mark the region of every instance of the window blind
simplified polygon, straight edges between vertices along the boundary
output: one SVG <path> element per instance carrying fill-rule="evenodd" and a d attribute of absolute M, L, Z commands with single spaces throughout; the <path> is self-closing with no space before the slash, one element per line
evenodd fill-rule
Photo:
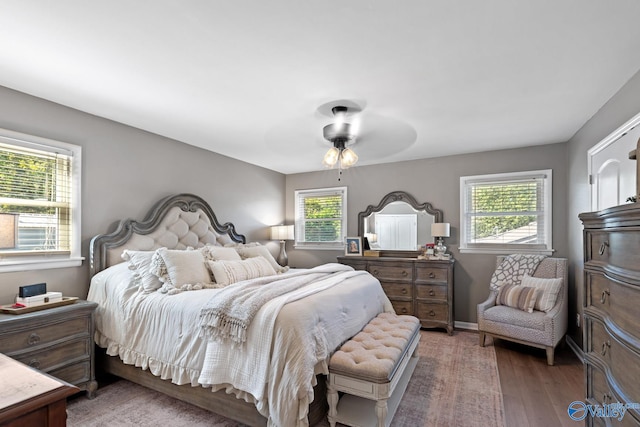
<path fill-rule="evenodd" d="M 472 247 L 500 245 L 506 248 L 510 247 L 525 246 L 532 249 L 545 249 L 549 243 L 547 216 L 550 206 L 546 206 L 547 174 L 522 175 L 497 179 L 470 179 L 465 182 L 464 195 L 464 233 L 467 247 Z"/>
<path fill-rule="evenodd" d="M 345 206 L 346 188 L 338 188 L 336 189 L 312 190 L 296 191 L 296 245 L 309 246 L 343 245 L 345 236 Z"/>
<path fill-rule="evenodd" d="M 72 153 L 58 147 L 50 147 L 38 144 L 0 142 L 0 214 L 12 214 L 17 217 L 15 234 L 16 238 L 13 247 L 5 247 L 4 251 L 19 252 L 44 252 L 69 253 L 71 244 L 72 198 Z"/>

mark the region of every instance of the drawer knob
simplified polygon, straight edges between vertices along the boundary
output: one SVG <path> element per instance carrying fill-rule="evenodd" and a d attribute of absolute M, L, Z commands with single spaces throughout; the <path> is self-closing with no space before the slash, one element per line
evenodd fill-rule
<path fill-rule="evenodd" d="M 40 361 L 37 359 L 32 359 L 29 363 L 28 365 L 33 368 L 39 369 L 40 367 Z"/>
<path fill-rule="evenodd" d="M 602 304 L 604 304 L 605 303 L 608 295 L 610 295 L 610 291 L 609 289 L 605 289 L 605 291 L 604 289 L 601 295 L 600 302 Z"/>
<path fill-rule="evenodd" d="M 408 293 L 408 289 L 406 288 L 402 288 L 402 289 L 401 293 L 406 295 Z"/>
<path fill-rule="evenodd" d="M 602 403 L 606 404 L 611 398 L 611 397 L 608 393 L 604 393 L 603 396 Z"/>
<path fill-rule="evenodd" d="M 373 274 L 374 276 L 378 276 L 379 274 L 378 270 L 373 270 Z"/>
<path fill-rule="evenodd" d="M 604 255 L 605 252 L 607 247 L 609 246 L 609 242 L 607 241 L 606 241 L 602 243 L 599 249 L 599 254 L 600 256 Z"/>
<path fill-rule="evenodd" d="M 433 279 L 434 278 L 436 277 L 434 273 L 432 272 L 429 273 L 429 278 Z"/>
<path fill-rule="evenodd" d="M 406 307 L 402 307 L 401 311 L 403 314 L 407 314 L 408 313 L 408 309 Z"/>
<path fill-rule="evenodd" d="M 610 348 L 611 344 L 609 340 L 608 340 L 602 344 L 601 355 L 604 356 L 606 355 L 608 348 Z"/>
<path fill-rule="evenodd" d="M 28 344 L 31 345 L 35 345 L 39 343 L 41 339 L 39 335 L 37 333 L 33 333 L 29 336 L 28 340 Z"/>
<path fill-rule="evenodd" d="M 430 297 L 431 296 L 435 296 L 435 293 L 433 289 L 432 288 L 429 292 Z"/>
<path fill-rule="evenodd" d="M 436 315 L 436 314 L 432 309 L 428 314 L 430 315 L 428 316 L 435 317 Z"/>
<path fill-rule="evenodd" d="M 408 276 L 408 272 L 405 270 L 403 270 L 401 274 L 402 274 L 403 278 L 404 277 Z"/>

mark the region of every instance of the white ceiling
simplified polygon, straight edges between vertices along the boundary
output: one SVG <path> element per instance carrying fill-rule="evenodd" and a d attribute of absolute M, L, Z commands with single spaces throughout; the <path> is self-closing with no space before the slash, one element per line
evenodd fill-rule
<path fill-rule="evenodd" d="M 284 173 L 295 173 L 322 169 L 321 158 L 329 146 L 322 138 L 322 127 L 332 120 L 322 112 L 342 98 L 361 105 L 360 138 L 354 146 L 362 165 L 566 141 L 640 69 L 640 3 L 636 0 L 323 0 L 216 1 L 206 0 L 3 0 L 0 4 L 0 85 Z"/>

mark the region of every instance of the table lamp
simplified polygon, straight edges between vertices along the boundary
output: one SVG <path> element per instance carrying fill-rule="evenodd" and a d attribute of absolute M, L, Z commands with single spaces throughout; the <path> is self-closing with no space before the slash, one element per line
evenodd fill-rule
<path fill-rule="evenodd" d="M 446 252 L 446 247 L 443 243 L 443 237 L 450 237 L 450 223 L 431 223 L 431 235 L 437 238 L 437 243 L 434 249 L 435 256 L 441 258 Z"/>
<path fill-rule="evenodd" d="M 280 252 L 277 258 L 277 262 L 283 267 L 288 265 L 288 257 L 285 250 L 285 241 L 294 239 L 294 225 L 280 225 L 276 226 L 271 226 L 271 240 L 280 240 Z"/>

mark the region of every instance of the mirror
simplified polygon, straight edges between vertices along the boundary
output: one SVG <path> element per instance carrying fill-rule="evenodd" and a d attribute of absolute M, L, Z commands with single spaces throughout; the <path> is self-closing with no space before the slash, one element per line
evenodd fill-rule
<path fill-rule="evenodd" d="M 431 234 L 431 224 L 435 222 L 442 222 L 443 214 L 441 210 L 435 209 L 428 203 L 418 203 L 410 194 L 400 191 L 396 191 L 385 195 L 378 205 L 369 205 L 366 210 L 358 214 L 358 236 L 366 237 L 372 250 L 393 251 L 418 251 L 421 246 L 434 240 Z"/>

